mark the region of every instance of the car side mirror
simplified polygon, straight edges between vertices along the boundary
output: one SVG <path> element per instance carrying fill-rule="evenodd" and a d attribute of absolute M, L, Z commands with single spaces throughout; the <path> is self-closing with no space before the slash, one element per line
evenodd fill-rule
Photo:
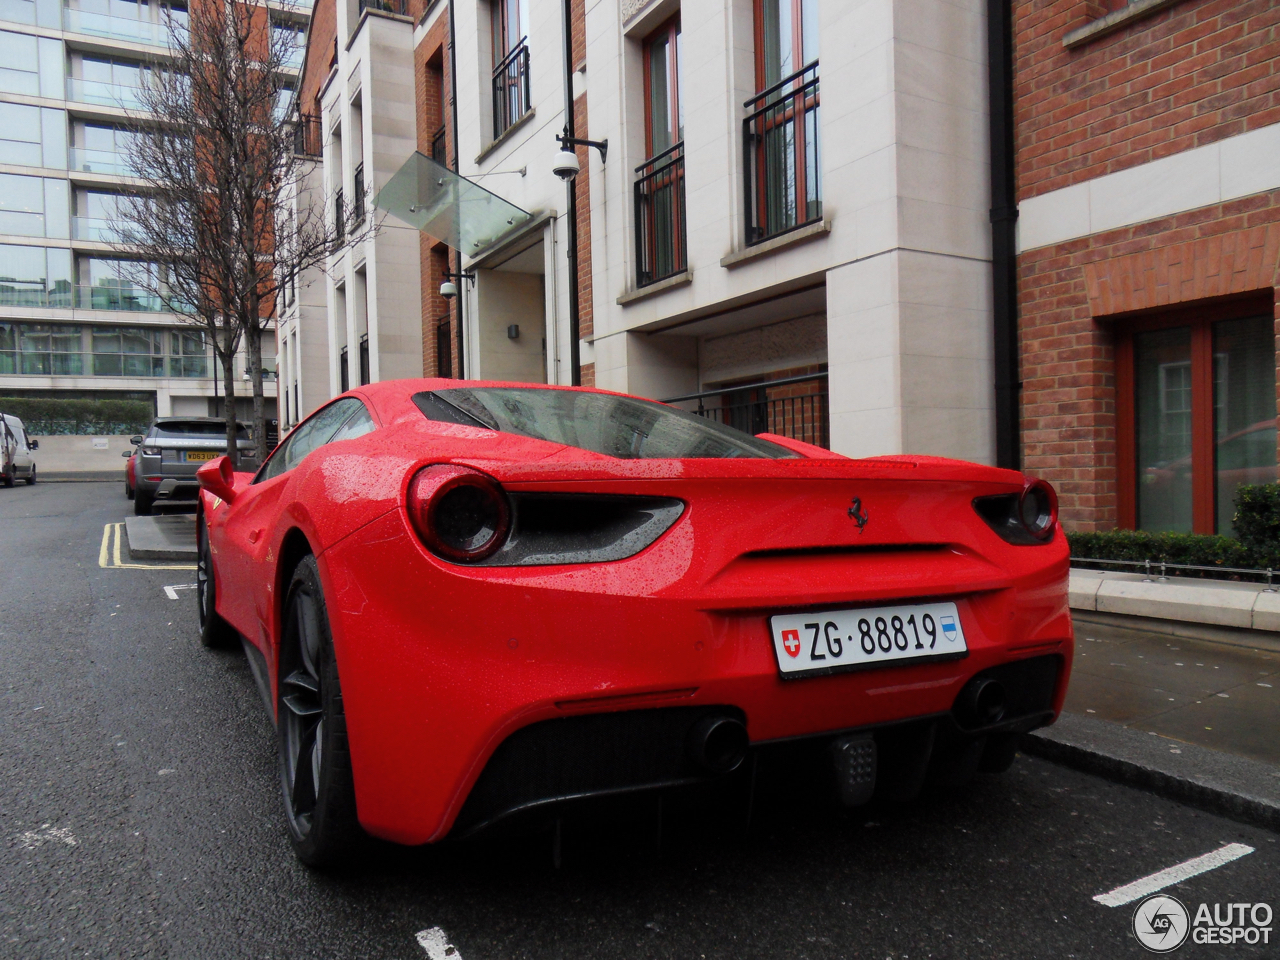
<path fill-rule="evenodd" d="M 196 473 L 196 477 L 203 488 L 230 505 L 235 498 L 236 494 L 234 487 L 234 471 L 230 460 L 227 456 L 223 455 L 199 468 Z"/>
<path fill-rule="evenodd" d="M 39 444 L 38 440 L 32 439 L 29 442 L 29 449 L 34 451 L 39 449 Z"/>
<path fill-rule="evenodd" d="M 136 435 L 130 438 L 130 443 L 135 446 L 140 445 L 143 441 L 143 437 L 140 435 Z"/>
<path fill-rule="evenodd" d="M 125 458 L 129 458 L 134 456 L 134 451 L 123 451 L 121 455 Z"/>

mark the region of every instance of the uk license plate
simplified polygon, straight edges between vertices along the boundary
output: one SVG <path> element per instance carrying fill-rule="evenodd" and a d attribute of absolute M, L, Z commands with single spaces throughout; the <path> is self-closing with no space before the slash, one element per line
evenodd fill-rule
<path fill-rule="evenodd" d="M 186 462 L 199 461 L 210 461 L 215 459 L 220 455 L 214 452 L 198 451 L 185 451 L 184 456 Z"/>
<path fill-rule="evenodd" d="M 771 629 L 779 670 L 784 679 L 932 660 L 956 659 L 967 655 L 968 649 L 956 603 L 940 602 L 779 615 L 771 617 Z"/>

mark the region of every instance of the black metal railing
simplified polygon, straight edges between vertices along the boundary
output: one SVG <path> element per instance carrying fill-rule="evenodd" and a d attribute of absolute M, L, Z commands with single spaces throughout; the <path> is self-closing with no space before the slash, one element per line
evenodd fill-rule
<path fill-rule="evenodd" d="M 436 330 L 436 361 L 437 377 L 452 378 L 452 340 L 450 319 L 447 315 L 438 319 Z"/>
<path fill-rule="evenodd" d="M 746 241 L 748 246 L 822 219 L 821 176 L 819 149 L 819 86 L 818 61 L 814 62 L 751 98 L 744 105 L 748 113 L 743 122 L 746 220 Z"/>
<path fill-rule="evenodd" d="M 494 69 L 492 81 L 493 103 L 493 135 L 495 140 L 502 136 L 512 125 L 526 114 L 530 106 L 529 51 L 526 41 L 522 40 Z"/>
<path fill-rule="evenodd" d="M 1229 581 L 1266 583 L 1266 592 L 1277 592 L 1275 581 L 1280 578 L 1280 571 L 1272 568 L 1239 568 L 1223 566 L 1193 565 L 1150 559 L 1133 561 L 1116 559 L 1088 558 L 1071 556 L 1070 563 L 1073 568 L 1089 570 L 1094 564 L 1124 568 L 1119 571 L 1143 575 L 1144 581 L 1168 581 L 1170 572 L 1176 577 L 1225 580 Z"/>
<path fill-rule="evenodd" d="M 447 144 L 446 127 L 442 124 L 433 136 L 431 144 L 431 159 L 443 166 L 447 165 Z"/>
<path fill-rule="evenodd" d="M 355 224 L 363 221 L 365 213 L 365 188 L 363 163 L 359 163 L 355 168 L 353 180 L 353 196 L 352 219 Z"/>
<path fill-rule="evenodd" d="M 344 190 L 340 188 L 335 192 L 334 203 L 334 215 L 335 237 L 339 243 L 345 240 L 346 232 L 346 211 L 344 207 Z"/>
<path fill-rule="evenodd" d="M 374 10 L 403 16 L 408 14 L 408 8 L 407 0 L 360 0 L 359 5 L 360 10 Z"/>
<path fill-rule="evenodd" d="M 819 373 L 733 386 L 664 400 L 693 413 L 753 434 L 770 433 L 828 448 L 830 444 L 828 396 L 828 374 Z"/>
<path fill-rule="evenodd" d="M 321 121 L 318 115 L 303 113 L 299 117 L 294 128 L 294 153 L 301 156 L 318 157 L 322 156 Z"/>
<path fill-rule="evenodd" d="M 684 160 L 682 141 L 637 167 L 634 191 L 636 226 L 636 287 L 642 287 L 683 272 L 687 265 L 686 246 Z"/>

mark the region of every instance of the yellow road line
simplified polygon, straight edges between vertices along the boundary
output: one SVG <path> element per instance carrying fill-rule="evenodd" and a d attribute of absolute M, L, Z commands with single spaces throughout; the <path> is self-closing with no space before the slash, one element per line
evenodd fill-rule
<path fill-rule="evenodd" d="M 196 565 L 179 564 L 175 565 L 128 563 L 121 560 L 121 539 L 123 535 L 123 522 L 105 524 L 99 557 L 99 567 L 110 569 L 182 570 L 197 570 Z"/>

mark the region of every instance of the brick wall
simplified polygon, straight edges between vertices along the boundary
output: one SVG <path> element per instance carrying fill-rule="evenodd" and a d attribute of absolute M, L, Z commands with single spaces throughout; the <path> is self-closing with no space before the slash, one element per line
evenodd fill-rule
<path fill-rule="evenodd" d="M 1117 521 L 1116 412 L 1113 320 L 1193 303 L 1204 303 L 1261 291 L 1270 293 L 1274 304 L 1280 253 L 1280 190 L 1192 211 L 1157 222 L 1129 227 L 1024 253 L 1019 258 L 1019 305 L 1021 346 L 1023 469 L 1052 482 L 1059 491 L 1062 519 L 1069 530 L 1113 529 Z"/>
<path fill-rule="evenodd" d="M 590 183 L 589 173 L 591 148 L 578 146 L 575 151 L 581 171 L 574 182 L 576 210 L 577 246 L 576 296 L 578 301 L 580 339 L 591 338 L 594 333 Z M 571 0 L 570 13 L 571 60 L 575 70 L 585 67 L 586 55 L 585 22 L 585 0 Z M 591 139 L 588 117 L 587 95 L 585 92 L 574 100 L 575 135 L 580 138 Z M 595 386 L 594 364 L 584 364 L 580 368 L 581 383 L 585 386 Z"/>
<path fill-rule="evenodd" d="M 1092 0 L 1052 0 L 1048 2 L 1014 3 L 1015 89 L 1019 195 L 1022 199 L 1280 121 L 1280 5 L 1273 0 L 1186 0 L 1069 51 L 1062 46 L 1062 35 L 1117 6 Z"/>
<path fill-rule="evenodd" d="M 417 145 L 418 151 L 430 157 L 435 135 L 442 123 L 446 126 L 446 164 L 452 166 L 453 139 L 448 48 L 449 33 L 448 10 L 444 7 L 414 51 Z M 424 377 L 436 377 L 438 372 L 437 329 L 442 322 L 452 323 L 457 314 L 454 304 L 439 295 L 439 289 L 451 264 L 447 246 L 420 232 L 421 315 Z M 457 376 L 457 352 L 455 344 L 450 350 L 451 366 Z"/>
<path fill-rule="evenodd" d="M 320 90 L 330 73 L 336 35 L 336 0 L 315 0 L 307 35 L 307 47 L 304 72 L 299 82 L 299 97 L 298 102 L 303 113 L 319 115 L 318 100 Z"/>

